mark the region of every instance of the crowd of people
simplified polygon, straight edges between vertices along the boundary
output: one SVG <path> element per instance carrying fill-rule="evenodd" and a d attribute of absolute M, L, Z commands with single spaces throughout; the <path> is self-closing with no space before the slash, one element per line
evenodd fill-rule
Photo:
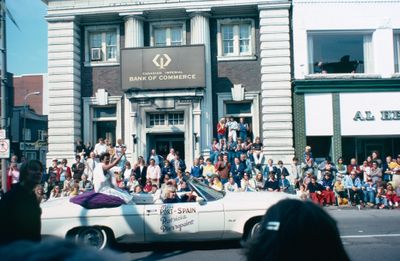
<path fill-rule="evenodd" d="M 87 191 L 92 191 L 116 194 L 128 202 L 128 194 L 154 193 L 163 186 L 173 187 L 176 192 L 186 192 L 191 190 L 185 181 L 184 176 L 192 176 L 203 181 L 216 190 L 231 192 L 245 192 L 270 191 L 296 194 L 304 200 L 310 200 L 322 206 L 336 205 L 340 206 L 351 205 L 360 207 L 393 208 L 399 207 L 400 197 L 400 155 L 393 159 L 388 155 L 383 162 L 380 157 L 376 150 L 359 166 L 355 158 L 350 159 L 347 165 L 341 156 L 335 163 L 329 157 L 321 162 L 315 162 L 310 146 L 306 146 L 300 158 L 294 157 L 290 166 L 286 167 L 281 159 L 276 164 L 272 159 L 263 154 L 263 145 L 259 137 L 252 140 L 251 128 L 241 117 L 238 123 L 232 118 L 222 118 L 217 125 L 217 136 L 211 146 L 210 158 L 200 156 L 187 166 L 185 160 L 181 159 L 179 152 L 171 148 L 167 156 L 158 155 L 156 150 L 152 149 L 147 157 L 139 156 L 136 162 L 129 162 L 125 156 L 126 146 L 120 138 L 114 146 L 106 139 L 100 138 L 95 146 L 84 145 L 77 140 L 75 162 L 69 165 L 67 159 L 54 159 L 43 177 L 42 182 L 35 190 L 40 201 L 67 196 L 75 196 Z M 8 172 L 10 188 L 18 183 L 18 161 L 13 155 Z"/>

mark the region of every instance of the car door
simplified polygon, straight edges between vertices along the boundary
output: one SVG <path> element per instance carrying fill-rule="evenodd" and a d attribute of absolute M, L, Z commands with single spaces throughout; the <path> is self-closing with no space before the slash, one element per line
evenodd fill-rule
<path fill-rule="evenodd" d="M 214 201 L 206 201 L 202 202 L 198 210 L 199 230 L 199 238 L 206 239 L 218 239 L 222 238 L 225 227 L 225 218 L 223 205 L 222 200 L 216 200 Z"/>
<path fill-rule="evenodd" d="M 169 241 L 173 240 L 177 241 L 197 238 L 197 235 L 199 227 L 199 221 L 198 214 L 201 207 L 199 203 L 195 202 L 182 202 L 184 203 L 156 204 L 145 205 L 145 241 L 151 242 L 152 241 Z"/>

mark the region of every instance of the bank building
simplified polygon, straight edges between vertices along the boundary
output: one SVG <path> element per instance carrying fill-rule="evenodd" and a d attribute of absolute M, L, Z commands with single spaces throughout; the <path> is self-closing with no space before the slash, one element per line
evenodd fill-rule
<path fill-rule="evenodd" d="M 128 149 L 127 154 L 130 161 L 135 161 L 140 154 L 147 158 L 151 148 L 155 148 L 159 154 L 165 156 L 172 147 L 179 151 L 182 157 L 190 165 L 194 157 L 209 154 L 212 138 L 216 136 L 216 124 L 221 117 L 243 117 L 250 127 L 252 137 L 260 136 L 263 142 L 265 155 L 276 160 L 281 159 L 288 164 L 294 155 L 292 96 L 290 55 L 290 1 L 278 0 L 259 1 L 245 0 L 238 1 L 230 0 L 201 1 L 187 0 L 127 0 L 123 1 L 107 0 L 42 0 L 48 5 L 48 68 L 49 118 L 47 163 L 54 158 L 74 159 L 75 143 L 77 139 L 95 144 L 100 137 L 107 138 L 114 144 L 118 138 L 122 138 Z"/>

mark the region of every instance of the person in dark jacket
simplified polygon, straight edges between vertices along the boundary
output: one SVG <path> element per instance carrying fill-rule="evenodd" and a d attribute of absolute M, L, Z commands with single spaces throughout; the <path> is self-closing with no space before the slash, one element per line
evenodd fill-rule
<path fill-rule="evenodd" d="M 20 171 L 20 183 L 4 195 L 0 201 L 0 225 L 0 245 L 8 244 L 12 242 L 20 240 L 39 241 L 41 240 L 41 210 L 34 189 L 40 182 L 42 177 L 43 169 L 42 163 L 36 160 L 30 160 L 22 165 Z"/>
<path fill-rule="evenodd" d="M 316 181 L 317 179 L 314 175 L 312 178 L 311 176 L 311 181 L 307 186 L 307 190 L 309 191 L 310 195 L 311 198 L 314 203 L 319 204 L 322 206 L 324 201 L 324 198 L 322 192 L 324 191 L 324 187 Z"/>
<path fill-rule="evenodd" d="M 268 179 L 265 183 L 264 186 L 264 190 L 269 191 L 279 191 L 279 181 L 275 179 L 275 172 L 271 171 L 269 174 L 269 178 Z"/>

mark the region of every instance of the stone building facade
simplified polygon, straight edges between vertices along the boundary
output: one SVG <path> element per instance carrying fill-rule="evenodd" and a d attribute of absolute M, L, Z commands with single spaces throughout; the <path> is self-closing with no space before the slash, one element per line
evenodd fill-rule
<path fill-rule="evenodd" d="M 261 136 L 266 157 L 289 163 L 294 154 L 293 135 L 290 34 L 290 1 L 278 0 L 273 1 L 231 0 L 209 1 L 132 1 L 47 0 L 48 10 L 48 78 L 49 100 L 48 161 L 54 158 L 73 159 L 76 139 L 94 143 L 101 137 L 115 141 L 121 137 L 127 145 L 129 160 L 134 160 L 140 155 L 147 157 L 151 148 L 155 148 L 161 154 L 165 154 L 171 146 L 179 150 L 189 165 L 195 156 L 208 155 L 212 138 L 216 135 L 216 125 L 219 118 L 227 116 L 242 117 L 250 124 L 253 137 Z M 184 86 L 167 84 L 150 85 L 153 83 L 125 84 L 125 75 L 141 61 L 128 58 L 128 53 L 139 51 L 145 56 L 154 50 L 161 51 L 152 60 L 142 61 L 144 67 L 153 64 L 159 67 L 171 66 L 176 59 L 172 57 L 172 62 L 164 55 L 169 51 L 179 54 L 188 46 L 201 46 L 204 51 L 200 57 L 204 63 L 203 84 L 196 86 Z M 192 66 L 183 62 L 182 72 Z"/>

